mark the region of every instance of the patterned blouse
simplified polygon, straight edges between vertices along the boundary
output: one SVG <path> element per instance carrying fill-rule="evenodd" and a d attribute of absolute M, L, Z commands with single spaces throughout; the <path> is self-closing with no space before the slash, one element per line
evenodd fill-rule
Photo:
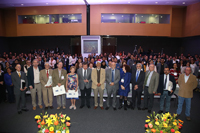
<path fill-rule="evenodd" d="M 67 78 L 68 82 L 67 88 L 70 90 L 75 90 L 77 87 L 77 74 L 73 74 L 72 76 L 72 74 L 68 74 L 68 80 Z"/>

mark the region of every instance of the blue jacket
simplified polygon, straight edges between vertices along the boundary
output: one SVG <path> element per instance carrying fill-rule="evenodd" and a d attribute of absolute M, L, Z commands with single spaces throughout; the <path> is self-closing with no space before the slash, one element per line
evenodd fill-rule
<path fill-rule="evenodd" d="M 4 80 L 6 85 L 10 86 L 12 83 L 11 74 L 10 76 L 7 72 L 5 75 L 4 73 Z"/>

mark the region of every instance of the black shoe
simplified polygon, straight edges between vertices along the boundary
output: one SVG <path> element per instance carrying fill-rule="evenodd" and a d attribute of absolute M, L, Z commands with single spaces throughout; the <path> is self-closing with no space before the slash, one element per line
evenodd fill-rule
<path fill-rule="evenodd" d="M 127 100 L 124 100 L 124 110 L 127 110 Z"/>
<path fill-rule="evenodd" d="M 110 107 L 106 107 L 105 110 L 108 110 L 109 108 Z"/>
<path fill-rule="evenodd" d="M 149 108 L 142 108 L 142 110 L 147 110 Z"/>
<path fill-rule="evenodd" d="M 85 106 L 83 105 L 81 105 L 80 108 L 81 109 Z"/>
<path fill-rule="evenodd" d="M 158 113 L 159 114 L 163 113 L 163 111 L 161 110 L 159 110 Z"/>
<path fill-rule="evenodd" d="M 18 114 L 22 114 L 22 111 L 18 111 Z"/>
<path fill-rule="evenodd" d="M 50 109 L 53 109 L 53 106 L 50 106 Z"/>
<path fill-rule="evenodd" d="M 48 110 L 48 107 L 45 107 L 45 110 Z"/>
<path fill-rule="evenodd" d="M 131 109 L 134 110 L 134 107 L 131 106 Z"/>
<path fill-rule="evenodd" d="M 139 108 L 138 106 L 138 110 L 141 110 L 140 106 Z"/>
<path fill-rule="evenodd" d="M 91 108 L 89 105 L 86 107 Z"/>
<path fill-rule="evenodd" d="M 22 109 L 22 111 L 25 111 L 26 112 L 30 110 L 26 109 Z"/>
<path fill-rule="evenodd" d="M 124 100 L 120 99 L 119 100 L 119 104 L 120 106 L 117 108 L 120 109 L 124 106 L 122 106 L 122 101 Z"/>
<path fill-rule="evenodd" d="M 151 110 L 148 110 L 148 113 L 151 113 Z"/>
<path fill-rule="evenodd" d="M 117 110 L 114 106 L 113 110 Z"/>

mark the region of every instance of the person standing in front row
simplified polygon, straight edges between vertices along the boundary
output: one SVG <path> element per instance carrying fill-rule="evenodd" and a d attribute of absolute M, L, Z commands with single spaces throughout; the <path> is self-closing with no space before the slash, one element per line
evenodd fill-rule
<path fill-rule="evenodd" d="M 22 111 L 28 111 L 28 109 L 26 107 L 26 101 L 25 97 L 26 93 L 25 89 L 26 90 L 28 86 L 28 83 L 27 78 L 25 73 L 21 71 L 21 65 L 19 64 L 17 64 L 15 68 L 17 70 L 11 74 L 11 76 L 14 88 L 14 94 L 15 94 L 17 109 L 19 115 L 20 113 L 21 115 Z M 22 87 L 21 84 L 21 80 L 24 80 L 25 82 L 25 86 L 24 88 L 20 88 Z M 20 103 L 20 97 L 21 99 L 22 104 L 22 108 L 21 110 Z"/>
<path fill-rule="evenodd" d="M 115 111 L 116 109 L 116 101 L 117 91 L 119 88 L 120 72 L 116 67 L 116 63 L 114 62 L 112 62 L 111 67 L 111 68 L 106 70 L 106 85 L 108 98 L 107 99 L 107 105 L 106 110 L 108 110 L 110 105 L 111 95 L 112 93 L 113 95 L 113 99 L 112 106 Z"/>
<path fill-rule="evenodd" d="M 141 110 L 145 110 L 148 109 L 148 111 L 150 114 L 153 107 L 154 99 L 154 95 L 157 91 L 158 86 L 159 82 L 159 74 L 156 72 L 154 70 L 155 65 L 154 64 L 150 64 L 149 67 L 149 72 L 148 70 L 145 74 L 144 86 L 143 84 L 144 88 L 144 108 Z M 150 100 L 148 104 L 148 101 L 148 97 L 150 97 Z"/>
<path fill-rule="evenodd" d="M 58 84 L 59 88 L 61 85 L 64 85 L 65 89 L 66 87 L 66 78 L 67 72 L 66 70 L 61 67 L 63 67 L 63 63 L 61 62 L 60 61 L 57 65 L 57 69 L 54 69 L 52 75 L 53 87 L 56 87 Z M 65 107 L 66 105 L 66 94 L 62 94 L 62 95 L 57 96 L 57 105 L 58 105 L 57 109 L 60 109 L 61 107 L 61 101 L 62 103 L 63 109 L 67 108 Z M 62 102 L 61 100 L 62 98 Z"/>
<path fill-rule="evenodd" d="M 143 86 L 145 77 L 145 73 L 146 72 L 142 71 L 142 65 L 141 63 L 137 63 L 136 67 L 137 69 L 137 70 L 132 72 L 132 76 L 131 80 L 132 84 L 132 104 L 133 102 L 131 109 L 134 110 L 136 101 L 136 96 L 137 98 L 137 106 L 138 110 L 141 110 L 141 97 L 143 89 Z"/>
<path fill-rule="evenodd" d="M 78 76 L 75 72 L 75 68 L 76 70 L 75 66 L 71 66 L 70 69 L 70 73 L 67 74 L 66 83 L 66 92 L 68 92 L 68 90 L 75 90 L 76 93 L 78 90 Z M 75 111 L 76 110 L 76 106 L 75 105 L 76 99 L 75 98 L 71 98 L 71 107 L 70 105 L 69 109 L 73 109 L 73 107 Z"/>
<path fill-rule="evenodd" d="M 86 64 L 84 61 L 83 66 L 83 67 L 78 69 L 77 71 L 79 83 L 79 88 L 81 92 L 81 104 L 80 108 L 83 108 L 85 105 L 85 101 L 87 106 L 89 108 L 90 108 L 90 104 L 91 90 L 91 83 L 92 85 L 91 75 L 92 69 L 88 68 L 87 62 Z"/>
<path fill-rule="evenodd" d="M 102 62 L 98 61 L 96 63 L 97 68 L 93 69 L 91 74 L 92 84 L 92 88 L 94 92 L 94 99 L 95 105 L 94 109 L 97 109 L 98 105 L 98 92 L 100 96 L 100 103 L 99 105 L 102 110 L 104 109 L 103 106 L 103 95 L 104 91 L 105 87 L 104 89 L 105 75 L 105 69 L 101 68 L 101 63 Z"/>
<path fill-rule="evenodd" d="M 185 112 L 186 118 L 189 122 L 191 120 L 190 115 L 191 103 L 191 99 L 193 96 L 193 90 L 197 87 L 197 83 L 196 76 L 194 76 L 190 67 L 186 67 L 185 72 L 185 74 L 181 74 L 179 77 L 178 82 L 179 88 L 178 97 L 179 95 L 178 99 L 178 103 L 177 116 L 181 116 L 180 115 L 182 111 L 182 106 L 185 100 L 186 104 L 186 108 Z"/>
<path fill-rule="evenodd" d="M 43 99 L 45 106 L 45 110 L 49 109 L 47 108 L 50 107 L 50 109 L 53 109 L 53 95 L 52 84 L 48 86 L 45 86 L 47 83 L 50 77 L 52 80 L 52 74 L 53 70 L 52 69 L 48 69 L 50 68 L 50 64 L 47 62 L 46 61 L 44 65 L 45 69 L 41 70 L 40 73 L 40 80 L 42 87 L 41 87 L 42 89 Z"/>
<path fill-rule="evenodd" d="M 176 88 L 176 82 L 174 76 L 173 76 L 169 74 L 170 72 L 169 67 L 165 67 L 167 68 L 164 68 L 164 74 L 162 75 L 160 75 L 158 90 L 157 91 L 158 95 L 160 95 L 160 109 L 158 113 L 160 114 L 163 113 L 164 101 L 166 96 L 166 110 L 164 111 L 169 112 L 170 108 L 170 103 L 171 97 Z M 171 91 L 170 92 L 168 91 L 169 81 L 172 82 L 173 87 Z"/>
<path fill-rule="evenodd" d="M 27 72 L 28 80 L 28 85 L 30 89 L 31 93 L 32 100 L 33 110 L 36 110 L 36 92 L 37 90 L 38 100 L 38 104 L 41 110 L 43 108 L 42 103 L 42 93 L 41 89 L 40 76 L 40 71 L 43 69 L 39 66 L 38 65 L 38 60 L 36 59 L 33 60 L 33 65 L 29 68 L 28 69 L 28 74 Z"/>
<path fill-rule="evenodd" d="M 123 73 L 122 71 L 120 75 L 119 90 L 119 96 L 120 94 L 119 103 L 120 105 L 118 109 L 121 109 L 122 107 L 122 103 L 124 98 L 124 110 L 127 110 L 127 98 L 128 94 L 130 91 L 130 84 L 131 78 L 130 67 L 127 65 L 123 65 L 122 69 L 123 71 Z"/>

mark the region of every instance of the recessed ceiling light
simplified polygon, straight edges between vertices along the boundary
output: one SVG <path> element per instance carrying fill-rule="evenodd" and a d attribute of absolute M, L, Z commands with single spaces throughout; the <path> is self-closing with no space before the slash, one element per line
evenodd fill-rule
<path fill-rule="evenodd" d="M 47 3 L 46 3 L 47 5 L 49 4 Z"/>
<path fill-rule="evenodd" d="M 26 15 L 25 18 L 27 18 Z"/>
<path fill-rule="evenodd" d="M 137 15 L 136 13 L 135 15 Z"/>
<path fill-rule="evenodd" d="M 25 4 L 20 4 L 23 6 Z"/>
<path fill-rule="evenodd" d="M 114 15 L 113 13 L 112 15 Z"/>
<path fill-rule="evenodd" d="M 40 14 L 39 16 L 41 16 Z"/>
<path fill-rule="evenodd" d="M 48 14 L 47 16 L 49 16 Z"/>
<path fill-rule="evenodd" d="M 130 3 L 129 1 L 128 3 Z"/>
<path fill-rule="evenodd" d="M 64 15 L 63 16 L 64 18 Z"/>
<path fill-rule="evenodd" d="M 159 2 L 154 2 L 157 4 Z"/>
<path fill-rule="evenodd" d="M 109 36 L 108 34 L 107 36 Z"/>
<path fill-rule="evenodd" d="M 103 16 L 102 15 L 102 17 L 103 17 Z"/>
<path fill-rule="evenodd" d="M 123 15 L 122 16 L 123 18 Z"/>
<path fill-rule="evenodd" d="M 142 15 L 141 17 L 143 17 Z"/>
<path fill-rule="evenodd" d="M 184 4 L 185 4 L 185 2 L 181 3 Z"/>

